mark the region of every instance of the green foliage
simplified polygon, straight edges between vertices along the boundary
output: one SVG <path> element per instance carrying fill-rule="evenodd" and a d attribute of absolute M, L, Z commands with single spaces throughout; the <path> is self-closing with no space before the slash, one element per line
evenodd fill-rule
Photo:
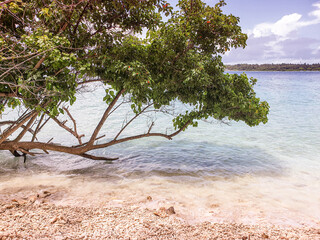
<path fill-rule="evenodd" d="M 240 19 L 232 15 L 225 15 L 221 8 L 226 4 L 222 0 L 212 8 L 199 0 L 180 0 L 175 11 L 169 4 L 162 0 L 141 1 L 137 0 L 89 1 L 82 1 L 74 5 L 72 0 L 63 2 L 33 0 L 31 1 L 20 1 L 5 5 L 4 11 L 0 17 L 1 44 L 2 48 L 0 54 L 1 79 L 0 93 L 16 93 L 16 98 L 0 97 L 0 112 L 6 107 L 14 107 L 21 103 L 28 108 L 48 112 L 54 116 L 65 112 L 58 106 L 63 102 L 74 103 L 78 86 L 89 79 L 103 79 L 108 86 L 103 102 L 110 104 L 118 91 L 124 89 L 126 94 L 130 94 L 133 112 L 138 113 L 144 104 L 153 102 L 156 109 L 178 100 L 191 106 L 189 111 L 176 117 L 173 121 L 175 128 L 182 128 L 186 123 L 191 121 L 193 126 L 197 126 L 197 120 L 213 117 L 220 120 L 226 118 L 237 121 L 245 121 L 250 127 L 262 122 L 266 124 L 269 107 L 266 102 L 261 102 L 253 90 L 256 79 L 248 79 L 246 75 L 237 75 L 225 74 L 221 55 L 233 47 L 245 47 L 247 38 L 238 25 Z M 143 28 L 147 28 L 146 38 L 142 39 L 128 33 L 141 33 Z M 162 21 L 161 13 L 169 17 L 167 22 Z"/>

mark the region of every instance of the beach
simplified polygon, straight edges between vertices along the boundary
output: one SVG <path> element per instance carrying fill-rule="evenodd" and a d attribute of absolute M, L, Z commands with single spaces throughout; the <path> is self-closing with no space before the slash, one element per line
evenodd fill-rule
<path fill-rule="evenodd" d="M 200 122 L 198 128 L 190 128 L 172 141 L 154 138 L 142 139 L 95 151 L 98 156 L 120 157 L 112 162 L 96 161 L 52 152 L 48 155 L 29 156 L 25 164 L 22 158 L 13 158 L 9 152 L 0 152 L 0 239 L 158 239 L 320 239 L 320 160 L 320 145 L 319 114 L 313 114 L 320 112 L 319 73 L 257 72 L 250 72 L 250 76 L 260 80 L 256 90 L 260 96 L 268 101 L 271 107 L 270 118 L 268 124 L 252 128 L 240 123 L 225 124 Z M 104 89 L 100 91 L 79 96 L 78 102 L 69 110 L 80 116 L 84 112 L 92 117 L 92 122 L 80 118 L 78 122 L 80 132 L 89 135 L 103 112 L 105 107 L 97 102 L 103 97 Z M 64 136 L 53 124 L 42 132 L 44 138 L 53 136 L 70 144 L 70 136 Z M 117 126 L 121 125 L 123 119 L 114 114 L 104 132 L 113 137 Z M 133 128 L 127 134 L 137 134 L 140 128 Z M 83 108 L 89 99 L 93 99 L 87 108 Z M 128 112 L 126 108 L 118 111 Z M 160 119 L 165 124 L 166 119 Z M 143 126 L 144 122 L 138 122 Z"/>
<path fill-rule="evenodd" d="M 71 202 L 66 189 L 50 186 L 40 185 L 32 188 L 8 189 L 0 192 L 0 239 L 252 239 L 320 239 L 320 226 L 312 227 L 308 226 L 298 227 L 287 225 L 280 226 L 260 223 L 250 225 L 237 222 L 214 222 L 197 220 L 192 222 L 172 206 L 165 205 L 155 208 L 147 208 L 145 203 L 154 201 L 152 196 L 145 196 L 145 200 L 140 204 L 129 204 L 122 200 L 116 205 L 112 200 L 101 203 L 100 199 L 88 198 L 89 202 L 85 204 L 81 202 Z"/>

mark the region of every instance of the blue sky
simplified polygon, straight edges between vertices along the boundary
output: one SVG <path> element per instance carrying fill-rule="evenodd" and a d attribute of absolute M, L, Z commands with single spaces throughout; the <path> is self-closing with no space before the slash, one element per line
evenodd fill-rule
<path fill-rule="evenodd" d="M 240 25 L 243 31 L 248 34 L 247 48 L 232 50 L 222 57 L 225 64 L 248 63 L 320 63 L 320 0 L 224 0 L 228 4 L 222 8 L 224 12 L 230 14 L 240 17 Z M 218 0 L 205 0 L 206 3 L 213 6 Z M 172 5 L 175 5 L 176 0 L 171 0 Z"/>

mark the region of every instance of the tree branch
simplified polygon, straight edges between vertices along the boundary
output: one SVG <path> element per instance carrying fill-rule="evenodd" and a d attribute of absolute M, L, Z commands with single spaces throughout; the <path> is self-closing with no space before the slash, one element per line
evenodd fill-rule
<path fill-rule="evenodd" d="M 87 4 L 85 6 L 79 17 L 79 20 L 78 18 L 75 28 L 74 26 L 73 34 L 71 35 L 75 35 L 77 29 L 79 24 L 80 24 L 82 18 L 86 10 L 90 3 L 90 0 L 89 0 Z"/>
<path fill-rule="evenodd" d="M 46 57 L 46 55 L 45 53 L 41 59 L 40 59 L 36 65 L 35 64 L 34 70 L 37 70 L 41 65 L 44 61 Z"/>
<path fill-rule="evenodd" d="M 83 146 L 70 146 L 72 147 L 58 145 L 53 143 L 49 143 L 37 142 L 19 142 L 11 141 L 3 142 L 0 146 L 0 150 L 8 150 L 12 152 L 17 151 L 21 151 L 27 154 L 37 154 L 29 152 L 32 149 L 41 149 L 47 153 L 48 150 L 62 152 L 77 155 L 95 160 L 114 160 L 118 158 L 114 158 L 98 157 L 85 153 L 91 150 L 112 146 L 112 145 L 132 140 L 148 137 L 164 137 L 170 140 L 175 136 L 185 129 L 192 121 L 188 121 L 183 127 L 173 133 L 169 135 L 160 133 L 150 133 L 150 127 L 148 133 L 139 135 L 133 136 L 111 141 L 106 143 L 88 146 L 89 145 Z"/>
<path fill-rule="evenodd" d="M 184 126 L 175 132 L 170 135 L 169 134 L 170 138 L 172 138 L 177 135 L 181 132 L 185 130 L 188 126 L 189 125 L 193 122 L 190 120 L 186 122 Z"/>
<path fill-rule="evenodd" d="M 125 129 L 125 128 L 139 116 L 148 108 L 153 105 L 153 103 L 148 105 L 145 107 L 145 108 L 140 111 L 140 112 L 130 119 L 130 121 L 128 121 L 126 125 L 122 127 L 122 128 L 115 137 L 114 140 L 116 140 Z"/>
<path fill-rule="evenodd" d="M 76 121 L 75 120 L 72 116 L 68 109 L 64 107 L 63 109 L 66 111 L 69 117 L 72 121 L 74 125 L 74 133 L 75 133 L 77 138 L 79 142 L 79 144 L 82 144 L 81 138 L 85 136 L 84 134 L 80 135 L 77 133 Z"/>
<path fill-rule="evenodd" d="M 188 121 L 187 121 L 183 127 L 171 134 L 155 133 L 150 133 L 150 132 L 143 134 L 127 137 L 121 139 L 115 140 L 102 144 L 98 144 L 93 146 L 91 150 L 96 149 L 107 147 L 120 143 L 133 140 L 139 139 L 147 137 L 162 137 L 172 140 L 172 138 L 187 128 L 188 125 L 191 124 L 192 121 L 190 120 Z"/>
<path fill-rule="evenodd" d="M 37 54 L 16 65 L 10 68 L 6 71 L 0 75 L 0 79 L 7 74 L 12 70 L 25 63 L 38 56 L 42 54 L 42 52 L 41 52 Z M 54 49 L 60 46 L 56 46 L 56 47 L 49 49 L 43 52 L 45 53 Z M 40 64 L 45 60 L 43 58 L 43 60 Z M 40 61 L 38 63 L 42 60 L 40 58 Z M 37 63 L 36 67 L 38 65 Z"/>
<path fill-rule="evenodd" d="M 109 80 L 101 79 L 88 79 L 90 80 L 81 81 L 83 82 L 78 82 L 78 86 L 79 85 L 95 82 L 111 82 Z"/>
<path fill-rule="evenodd" d="M 32 143 L 36 138 L 36 136 L 38 132 L 40 129 L 39 129 L 43 119 L 45 115 L 44 113 L 43 113 L 35 130 L 33 134 L 32 141 L 31 139 Z"/>
<path fill-rule="evenodd" d="M 85 136 L 83 135 L 78 135 L 78 133 L 74 131 L 70 128 L 65 125 L 65 122 L 62 122 L 58 120 L 58 119 L 54 117 L 49 117 L 52 119 L 61 127 L 70 133 L 78 139 L 78 141 L 82 142 L 81 141 L 81 137 Z M 49 114 L 48 111 L 47 114 Z"/>
<path fill-rule="evenodd" d="M 5 1 L 0 3 L 0 7 L 1 6 L 5 4 L 7 4 L 11 2 L 15 1 L 17 0 L 7 0 Z"/>
<path fill-rule="evenodd" d="M 3 133 L 0 140 L 0 144 L 4 142 L 8 137 L 9 136 L 19 128 L 27 121 L 31 118 L 33 117 L 34 111 L 31 112 L 22 120 L 17 125 L 13 127 L 13 126 L 8 129 L 8 130 Z"/>
<path fill-rule="evenodd" d="M 20 141 L 23 136 L 24 136 L 27 131 L 31 126 L 35 120 L 37 116 L 37 112 L 34 112 L 31 119 L 29 121 L 25 128 L 23 130 L 17 137 L 14 141 L 15 142 L 16 142 Z"/>
<path fill-rule="evenodd" d="M 21 98 L 22 96 L 21 95 L 14 92 L 10 93 L 0 93 L 0 97 L 16 97 Z"/>
<path fill-rule="evenodd" d="M 93 133 L 88 143 L 88 146 L 92 146 L 98 134 L 105 122 L 108 117 L 110 112 L 120 97 L 124 92 L 125 90 L 123 89 L 119 91 L 114 99 L 110 104 L 106 110 L 105 111 Z"/>
<path fill-rule="evenodd" d="M 147 133 L 150 133 L 153 126 L 154 126 L 154 122 L 152 122 L 149 128 Z"/>
<path fill-rule="evenodd" d="M 88 142 L 87 142 L 77 145 L 71 147 L 73 147 L 78 148 L 84 146 L 88 144 Z M 103 135 L 98 137 L 95 139 L 95 141 L 100 139 L 106 136 L 107 135 Z"/>
<path fill-rule="evenodd" d="M 13 124 L 17 122 L 15 121 L 2 121 L 4 122 L 0 122 L 0 126 L 3 125 Z M 26 129 L 32 134 L 34 134 L 35 130 L 34 132 L 30 127 L 29 129 Z M 27 126 L 23 125 L 20 127 L 25 129 L 26 127 Z"/>

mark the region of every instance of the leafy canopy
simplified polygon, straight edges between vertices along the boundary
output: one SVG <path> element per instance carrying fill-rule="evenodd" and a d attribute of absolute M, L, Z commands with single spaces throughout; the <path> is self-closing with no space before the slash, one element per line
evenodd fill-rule
<path fill-rule="evenodd" d="M 233 48 L 246 46 L 247 36 L 240 31 L 239 18 L 232 15 L 225 15 L 221 8 L 226 3 L 222 0 L 211 8 L 200 0 L 179 0 L 176 11 L 165 0 L 113 0 L 107 1 L 101 0 L 67 1 L 49 0 L 16 0 L 0 6 L 0 94 L 0 114 L 6 107 L 13 108 L 21 104 L 30 109 L 35 109 L 40 112 L 49 112 L 52 117 L 64 112 L 59 106 L 63 103 L 74 104 L 79 86 L 100 80 L 109 87 L 103 100 L 108 104 L 112 102 L 117 92 L 121 91 L 131 97 L 133 111 L 138 114 L 145 103 L 153 102 L 156 109 L 178 100 L 191 106 L 190 110 L 174 118 L 174 126 L 179 129 L 188 123 L 196 125 L 196 120 L 212 117 L 220 120 L 226 118 L 237 121 L 241 120 L 251 126 L 267 122 L 268 104 L 257 98 L 253 89 L 256 79 L 250 79 L 244 74 L 225 74 L 221 55 Z M 143 29 L 147 29 L 146 38 L 137 38 L 136 33 L 142 33 Z M 162 21 L 162 15 L 169 16 L 167 21 Z"/>

